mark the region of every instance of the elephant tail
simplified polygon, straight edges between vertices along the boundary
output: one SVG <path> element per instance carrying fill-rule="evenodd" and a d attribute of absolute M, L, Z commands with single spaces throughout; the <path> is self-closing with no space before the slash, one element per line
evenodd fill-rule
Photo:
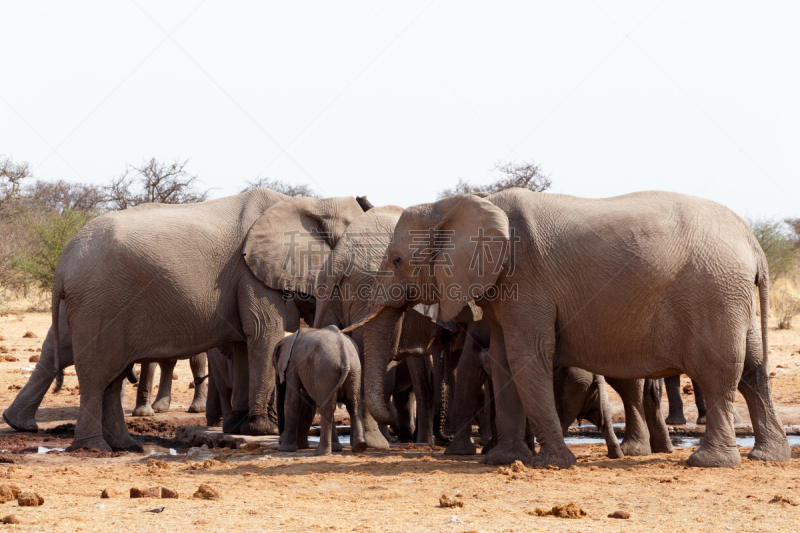
<path fill-rule="evenodd" d="M 54 394 L 59 393 L 63 385 L 64 379 L 64 373 L 63 369 L 59 369 L 56 373 L 55 382 L 55 386 L 52 392 Z"/>
<path fill-rule="evenodd" d="M 756 284 L 758 288 L 761 314 L 761 330 L 763 355 L 762 362 L 762 371 L 765 377 L 769 378 L 769 358 L 768 329 L 769 301 L 769 268 L 765 257 L 762 251 L 760 255 L 759 267 L 756 280 Z"/>
<path fill-rule="evenodd" d="M 52 319 L 53 342 L 54 364 L 54 374 L 56 378 L 56 387 L 54 392 L 59 391 L 63 383 L 63 371 L 60 364 L 59 349 L 60 345 L 59 322 L 60 303 L 64 297 L 63 278 L 60 272 L 56 269 L 52 291 L 51 309 Z"/>

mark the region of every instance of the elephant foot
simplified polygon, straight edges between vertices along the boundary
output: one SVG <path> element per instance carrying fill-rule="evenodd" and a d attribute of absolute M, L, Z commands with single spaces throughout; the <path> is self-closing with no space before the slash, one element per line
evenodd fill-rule
<path fill-rule="evenodd" d="M 17 417 L 9 409 L 3 412 L 3 420 L 11 427 L 17 431 L 24 432 L 38 432 L 38 426 L 33 417 L 25 419 L 21 419 Z"/>
<path fill-rule="evenodd" d="M 607 457 L 614 459 L 619 459 L 625 456 L 622 450 L 620 445 L 616 445 L 614 446 L 608 446 L 608 450 Z"/>
<path fill-rule="evenodd" d="M 169 411 L 170 405 L 170 398 L 166 397 L 153 403 L 152 406 L 153 410 L 157 413 L 165 412 Z"/>
<path fill-rule="evenodd" d="M 553 466 L 564 469 L 572 466 L 577 463 L 575 456 L 564 444 L 556 446 L 552 445 L 542 445 L 533 462 L 534 466 L 543 466 L 541 467 Z"/>
<path fill-rule="evenodd" d="M 192 413 L 202 413 L 206 411 L 206 400 L 197 400 L 192 403 L 188 408 L 187 412 Z"/>
<path fill-rule="evenodd" d="M 102 437 L 92 437 L 88 438 L 75 438 L 66 450 L 68 452 L 84 449 L 96 450 L 108 452 L 112 452 L 112 449 Z"/>
<path fill-rule="evenodd" d="M 139 417 L 154 416 L 155 412 L 151 406 L 144 404 L 146 405 L 142 405 L 136 406 L 132 413 L 132 416 Z"/>
<path fill-rule="evenodd" d="M 748 455 L 749 459 L 753 460 L 782 462 L 780 463 L 788 462 L 791 456 L 791 450 L 788 441 L 785 437 L 779 437 L 776 442 L 771 442 L 767 444 L 757 444 Z"/>
<path fill-rule="evenodd" d="M 451 438 L 445 439 L 441 439 L 438 437 L 434 437 L 434 444 L 437 446 L 443 447 L 447 447 L 451 444 L 452 440 Z"/>
<path fill-rule="evenodd" d="M 267 416 L 260 415 L 256 416 L 251 416 L 241 425 L 241 434 L 246 435 L 279 435 L 279 431 L 276 424 L 272 423 Z"/>
<path fill-rule="evenodd" d="M 533 457 L 533 454 L 524 441 L 520 440 L 516 445 L 507 445 L 499 444 L 491 449 L 486 455 L 484 459 L 484 464 L 497 465 L 502 465 L 511 464 L 518 460 L 526 464 L 530 462 Z"/>
<path fill-rule="evenodd" d="M 444 451 L 445 455 L 475 455 L 477 452 L 476 446 L 468 439 L 454 439 Z"/>
<path fill-rule="evenodd" d="M 623 441 L 621 445 L 621 449 L 625 456 L 631 457 L 636 456 L 643 456 L 650 455 L 652 451 L 649 443 L 636 440 L 630 440 L 626 438 Z"/>
<path fill-rule="evenodd" d="M 331 450 L 335 452 L 340 452 L 344 449 L 341 443 L 337 441 L 333 441 L 331 444 Z"/>
<path fill-rule="evenodd" d="M 367 443 L 362 441 L 355 444 L 351 447 L 351 452 L 354 453 L 361 453 L 367 450 Z"/>
<path fill-rule="evenodd" d="M 652 453 L 671 453 L 675 450 L 670 440 L 667 439 L 665 442 L 655 442 L 651 440 L 650 447 Z"/>
<path fill-rule="evenodd" d="M 721 447 L 715 447 L 702 445 L 688 458 L 688 465 L 696 467 L 706 467 L 731 468 L 741 465 L 741 458 L 737 446 Z"/>
<path fill-rule="evenodd" d="M 326 448 L 319 446 L 318 445 L 314 452 L 315 457 L 316 456 L 320 456 L 329 455 L 331 454 L 331 450 L 336 451 L 335 448 Z M 342 450 L 337 450 L 340 451 Z"/>
<path fill-rule="evenodd" d="M 703 414 L 699 416 L 698 417 L 696 423 L 698 425 L 706 425 L 706 416 L 707 415 Z"/>
<path fill-rule="evenodd" d="M 232 411 L 228 417 L 223 420 L 223 433 L 228 434 L 241 434 L 241 427 L 247 419 L 250 411 Z"/>
<path fill-rule="evenodd" d="M 305 450 L 305 449 L 309 449 L 310 447 L 307 435 L 298 435 L 296 442 L 298 449 Z"/>
<path fill-rule="evenodd" d="M 686 425 L 686 419 L 683 413 L 670 413 L 665 420 L 666 425 Z"/>
<path fill-rule="evenodd" d="M 385 437 L 377 430 L 373 431 L 365 431 L 365 442 L 367 447 L 373 449 L 389 449 L 390 447 L 389 443 Z"/>
<path fill-rule="evenodd" d="M 285 452 L 294 452 L 298 451 L 298 447 L 296 443 L 291 443 L 283 442 L 278 446 L 278 451 Z"/>

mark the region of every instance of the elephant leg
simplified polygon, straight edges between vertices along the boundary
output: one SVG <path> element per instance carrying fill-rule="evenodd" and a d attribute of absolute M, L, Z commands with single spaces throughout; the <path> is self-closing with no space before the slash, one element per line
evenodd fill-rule
<path fill-rule="evenodd" d="M 335 423 L 335 418 L 331 426 L 331 437 L 332 435 L 331 444 L 331 450 L 334 452 L 339 452 L 343 451 L 343 446 L 339 440 L 339 436 L 338 429 Z M 334 407 L 334 414 L 335 412 L 335 406 Z"/>
<path fill-rule="evenodd" d="M 509 360 L 506 355 L 506 347 L 502 328 L 492 322 L 490 353 L 492 378 L 494 389 L 494 395 L 497 431 L 492 433 L 497 435 L 497 444 L 486 455 L 485 460 L 486 464 L 510 464 L 517 460 L 528 464 L 534 455 L 524 441 L 525 425 L 525 409 L 518 393 Z M 548 375 L 547 384 L 552 395 L 552 375 Z M 551 397 L 546 405 L 554 405 Z"/>
<path fill-rule="evenodd" d="M 669 412 L 665 422 L 670 425 L 683 425 L 687 423 L 683 412 L 683 402 L 681 397 L 680 384 L 680 375 L 665 377 L 664 382 L 666 388 L 669 406 Z"/>
<path fill-rule="evenodd" d="M 241 433 L 247 435 L 275 435 L 279 434 L 275 388 L 275 373 L 272 356 L 276 346 L 284 337 L 288 322 L 286 307 L 282 292 L 271 289 L 258 282 L 254 285 L 248 281 L 247 287 L 242 289 L 251 294 L 250 300 L 240 302 L 240 313 L 243 329 L 247 338 L 249 413 L 248 419 L 241 427 Z"/>
<path fill-rule="evenodd" d="M 38 431 L 38 426 L 35 421 L 35 415 L 43 399 L 56 376 L 54 370 L 53 334 L 51 328 L 43 344 L 40 359 L 36 365 L 32 374 L 22 389 L 16 396 L 11 405 L 3 413 L 3 418 L 6 423 L 17 431 L 34 432 Z M 73 364 L 71 345 L 66 348 L 63 342 L 59 350 L 59 355 L 61 370 Z"/>
<path fill-rule="evenodd" d="M 329 455 L 332 451 L 332 438 L 335 425 L 334 420 L 335 409 L 337 404 L 336 399 L 336 391 L 333 391 L 325 402 L 319 407 L 320 421 L 320 441 L 314 453 L 315 456 L 324 455 Z"/>
<path fill-rule="evenodd" d="M 209 374 L 208 382 L 208 389 L 205 414 L 207 425 L 212 427 L 221 425 L 223 419 L 222 410 L 222 406 L 219 392 L 216 384 L 213 379 L 213 375 Z"/>
<path fill-rule="evenodd" d="M 618 393 L 622 400 L 625 412 L 625 436 L 621 445 L 622 450 L 625 456 L 641 456 L 651 454 L 650 437 L 644 410 L 644 379 L 622 379 L 606 377 L 605 381 Z"/>
<path fill-rule="evenodd" d="M 707 413 L 705 400 L 702 388 L 695 380 L 691 380 L 692 382 L 694 392 L 695 402 L 698 412 L 698 416 L 696 424 L 701 425 L 705 425 Z"/>
<path fill-rule="evenodd" d="M 416 406 L 413 400 L 413 390 L 410 388 L 405 390 L 396 392 L 392 395 L 392 401 L 397 413 L 397 422 L 394 427 L 397 440 L 401 442 L 410 442 L 413 437 L 414 431 L 414 422 L 415 414 L 411 407 L 415 410 Z"/>
<path fill-rule="evenodd" d="M 476 454 L 476 448 L 471 439 L 472 433 L 472 425 L 476 404 L 480 395 L 482 384 L 486 376 L 474 352 L 472 338 L 467 339 L 457 369 L 457 379 L 455 385 L 455 393 L 451 411 L 451 418 L 454 431 L 452 442 L 445 450 L 446 455 L 472 455 Z"/>
<path fill-rule="evenodd" d="M 231 397 L 231 411 L 229 417 L 224 417 L 223 424 L 223 433 L 230 434 L 240 434 L 242 425 L 247 421 L 249 414 L 249 372 L 248 365 L 247 346 L 243 343 L 236 343 L 233 347 L 232 364 Z"/>
<path fill-rule="evenodd" d="M 608 399 L 604 376 L 594 375 L 593 378 L 597 388 L 598 398 L 598 418 L 597 422 L 592 421 L 601 431 L 607 444 L 608 458 L 620 458 L 624 456 L 622 449 L 614 431 L 610 403 Z"/>
<path fill-rule="evenodd" d="M 489 396 L 482 387 L 478 397 L 478 409 L 474 416 L 475 420 L 478 425 L 480 436 L 480 445 L 483 447 L 487 446 L 492 436 L 489 417 Z"/>
<path fill-rule="evenodd" d="M 770 388 L 769 378 L 762 373 L 762 347 L 758 327 L 754 324 L 747 333 L 747 349 L 743 374 L 738 385 L 739 390 L 746 400 L 755 436 L 755 444 L 748 457 L 753 460 L 787 462 L 792 454 L 779 417 L 773 403 Z"/>
<path fill-rule="evenodd" d="M 313 399 L 307 394 L 301 392 L 301 400 L 300 413 L 298 419 L 298 428 L 296 440 L 299 449 L 307 449 L 310 447 L 308 441 L 309 431 L 313 423 L 314 417 L 317 411 L 317 406 Z"/>
<path fill-rule="evenodd" d="M 706 467 L 731 467 L 738 466 L 741 460 L 735 438 L 732 410 L 736 384 L 740 379 L 739 375 L 735 376 L 733 383 L 720 379 L 720 373 L 716 373 L 713 377 L 709 377 L 700 382 L 708 399 L 707 406 L 707 426 L 699 448 L 689 457 L 688 462 L 689 466 Z"/>
<path fill-rule="evenodd" d="M 171 402 L 171 391 L 174 369 L 178 361 L 168 361 L 159 362 L 160 372 L 159 390 L 155 401 L 152 406 L 153 410 L 157 413 L 170 411 L 169 409 Z"/>
<path fill-rule="evenodd" d="M 365 439 L 363 423 L 359 416 L 360 391 L 361 375 L 360 370 L 351 370 L 350 374 L 343 385 L 345 390 L 344 403 L 350 417 L 351 423 L 350 442 L 351 440 L 351 452 L 358 453 L 365 451 L 367 447 Z"/>
<path fill-rule="evenodd" d="M 669 431 L 664 419 L 660 408 L 662 387 L 661 380 L 657 380 L 645 379 L 643 398 L 643 404 L 647 426 L 650 436 L 650 448 L 653 453 L 672 453 L 674 449 L 669 435 Z"/>
<path fill-rule="evenodd" d="M 406 359 L 416 402 L 416 435 L 415 442 L 419 444 L 431 444 L 435 443 L 434 432 L 434 412 L 436 408 L 434 396 L 434 384 L 431 379 L 431 359 L 426 357 L 412 358 L 410 357 Z"/>
<path fill-rule="evenodd" d="M 102 427 L 103 439 L 113 451 L 123 450 L 141 453 L 142 449 L 134 440 L 130 434 L 125 423 L 123 410 L 120 401 L 121 389 L 123 389 L 123 382 L 126 378 L 127 372 L 114 379 L 108 386 L 103 394 Z"/>
<path fill-rule="evenodd" d="M 286 390 L 284 407 L 285 411 L 285 427 L 279 447 L 279 451 L 290 452 L 298 451 L 298 428 L 300 421 L 302 407 L 305 402 L 300 387 L 300 379 L 295 375 L 286 375 Z M 306 444 L 307 442 L 307 431 L 306 433 Z"/>
<path fill-rule="evenodd" d="M 485 390 L 487 391 L 487 405 L 489 416 L 489 423 L 491 436 L 489 441 L 484 447 L 482 444 L 481 454 L 485 455 L 497 445 L 497 419 L 494 398 L 494 393 L 493 382 L 491 379 L 487 379 L 485 386 Z"/>
<path fill-rule="evenodd" d="M 157 365 L 157 363 L 141 364 L 140 375 L 137 390 L 135 407 L 131 416 L 153 416 L 155 412 L 151 405 L 151 395 L 154 377 Z"/>
<path fill-rule="evenodd" d="M 190 359 L 190 367 L 192 372 L 193 380 L 195 386 L 193 400 L 187 411 L 191 413 L 198 413 L 205 412 L 208 393 L 208 379 L 209 375 L 207 361 L 207 353 L 203 352 L 191 358 Z"/>

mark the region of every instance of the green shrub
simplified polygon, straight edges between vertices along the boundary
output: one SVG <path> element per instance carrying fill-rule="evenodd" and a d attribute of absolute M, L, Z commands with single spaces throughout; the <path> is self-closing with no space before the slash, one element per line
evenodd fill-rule
<path fill-rule="evenodd" d="M 784 222 L 775 220 L 763 219 L 749 221 L 749 224 L 762 248 L 768 261 L 770 277 L 773 281 L 779 277 L 796 272 L 798 265 L 795 250 L 795 242 L 793 232 Z"/>
<path fill-rule="evenodd" d="M 56 265 L 63 249 L 69 241 L 88 221 L 97 216 L 98 213 L 79 209 L 65 209 L 59 213 L 50 211 L 28 213 L 17 222 L 27 230 L 30 237 L 30 242 L 28 246 L 18 251 L 11 260 L 11 267 L 25 277 L 38 285 L 42 289 L 47 290 L 52 287 Z"/>

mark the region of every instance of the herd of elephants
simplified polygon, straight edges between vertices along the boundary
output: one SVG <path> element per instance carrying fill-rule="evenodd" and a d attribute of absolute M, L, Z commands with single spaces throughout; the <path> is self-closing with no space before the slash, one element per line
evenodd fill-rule
<path fill-rule="evenodd" d="M 2 417 L 20 431 L 36 431 L 35 413 L 53 381 L 60 383 L 65 366 L 74 365 L 80 386 L 80 406 L 71 449 L 140 450 L 127 430 L 121 401 L 124 379 L 136 379 L 133 364 L 142 364 L 134 417 L 169 409 L 172 370 L 178 359 L 190 359 L 195 386 L 191 412 L 206 412 L 207 422 L 230 434 L 281 435 L 281 451 L 308 448 L 308 430 L 317 411 L 322 421 L 318 454 L 341 450 L 333 421 L 336 405 L 343 402 L 350 414 L 352 450 L 388 448 L 389 426 L 398 439 L 445 446 L 448 454 L 476 454 L 472 425 L 478 423 L 485 463 L 501 465 L 519 461 L 565 468 L 577 462 L 563 436 L 575 419 L 591 421 L 604 433 L 610 458 L 672 451 L 667 424 L 685 423 L 680 397 L 680 373 L 691 377 L 705 434 L 689 465 L 727 468 L 741 463 L 734 430 L 736 390 L 745 397 L 756 440 L 750 459 L 787 462 L 791 451 L 771 397 L 768 364 L 769 273 L 766 258 L 748 224 L 726 207 L 694 196 L 652 191 L 596 200 L 513 188 L 494 194 L 458 195 L 404 209 L 396 206 L 373 207 L 365 197 L 300 198 L 262 188 L 194 205 L 147 204 L 92 219 L 66 246 L 56 268 L 52 297 L 52 325 L 31 378 Z M 621 445 L 613 432 L 606 383 L 618 393 L 624 405 L 626 428 Z M 671 407 L 666 422 L 659 407 L 664 381 Z M 162 367 L 157 400 L 150 397 L 156 364 Z"/>

